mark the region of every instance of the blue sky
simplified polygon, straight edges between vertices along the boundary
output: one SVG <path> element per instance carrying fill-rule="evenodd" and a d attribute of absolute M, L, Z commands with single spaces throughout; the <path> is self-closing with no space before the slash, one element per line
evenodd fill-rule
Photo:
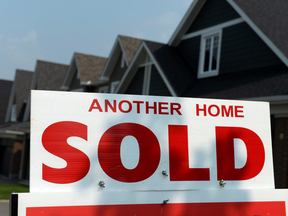
<path fill-rule="evenodd" d="M 193 0 L 84 0 L 80 1 L 70 0 L 26 0 L 2 1 L 0 4 L 0 79 L 9 80 L 13 80 L 16 69 L 20 69 L 34 71 L 37 59 L 65 64 L 70 64 L 71 59 L 74 52 L 78 52 L 82 53 L 108 57 L 116 38 L 118 34 L 160 42 L 167 43 L 179 23 Z"/>

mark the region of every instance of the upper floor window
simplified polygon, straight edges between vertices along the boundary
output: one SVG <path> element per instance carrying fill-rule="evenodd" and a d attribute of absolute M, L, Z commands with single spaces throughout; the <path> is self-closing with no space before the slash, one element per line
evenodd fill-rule
<path fill-rule="evenodd" d="M 202 36 L 201 47 L 199 66 L 198 78 L 202 78 L 207 77 L 214 76 L 218 75 L 219 71 L 220 53 L 221 39 L 222 31 L 218 31 L 213 33 L 204 35 Z"/>

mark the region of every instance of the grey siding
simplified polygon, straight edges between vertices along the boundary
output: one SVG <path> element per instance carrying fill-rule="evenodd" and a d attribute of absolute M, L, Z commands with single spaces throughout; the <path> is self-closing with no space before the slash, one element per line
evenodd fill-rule
<path fill-rule="evenodd" d="M 193 38 L 185 40 L 182 40 L 178 47 L 179 50 L 182 55 L 187 62 L 188 64 L 194 72 L 196 75 L 198 70 L 199 54 L 200 50 L 201 36 L 198 36 Z"/>
<path fill-rule="evenodd" d="M 207 0 L 203 7 L 194 21 L 186 33 L 190 33 L 196 31 L 210 27 L 230 20 L 235 19 L 240 17 L 238 13 L 234 10 L 226 0 Z"/>
<path fill-rule="evenodd" d="M 137 71 L 129 85 L 126 91 L 125 90 L 125 94 L 135 94 L 142 95 L 143 85 L 144 76 L 145 68 L 143 67 L 139 67 Z"/>
<path fill-rule="evenodd" d="M 77 73 L 78 75 L 77 69 L 74 75 L 71 83 L 70 90 L 73 90 L 78 89 L 83 87 L 80 85 L 80 81 L 81 82 L 79 78 L 77 78 Z"/>
<path fill-rule="evenodd" d="M 251 70 L 259 68 L 279 66 L 284 64 L 281 61 L 274 53 L 262 40 L 245 22 L 240 24 L 236 25 L 223 29 L 221 50 L 220 63 L 220 74 L 223 74 L 240 71 Z"/>
<path fill-rule="evenodd" d="M 149 91 L 149 95 L 154 95 L 167 96 L 171 96 L 170 92 L 167 87 L 159 73 L 154 65 L 152 67 L 151 73 L 150 84 Z"/>
<path fill-rule="evenodd" d="M 124 54 L 122 53 L 119 57 L 116 64 L 113 72 L 110 78 L 111 83 L 112 82 L 116 81 L 120 81 L 124 74 L 127 68 L 126 63 L 125 65 L 122 69 L 121 66 L 121 56 Z"/>

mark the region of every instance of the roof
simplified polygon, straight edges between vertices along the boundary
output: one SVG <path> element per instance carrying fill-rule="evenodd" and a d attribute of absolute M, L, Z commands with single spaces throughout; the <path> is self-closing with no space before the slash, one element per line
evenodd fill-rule
<path fill-rule="evenodd" d="M 287 29 L 288 23 L 288 0 L 273 0 L 275 1 L 267 0 L 226 0 L 238 13 L 247 23 L 258 35 L 284 63 L 288 66 L 288 27 Z M 177 46 L 186 32 L 197 16 L 197 15 L 207 0 L 194 0 L 184 16 L 180 23 L 171 37 L 168 43 L 171 46 Z"/>
<path fill-rule="evenodd" d="M 144 40 L 136 38 L 135 38 L 119 35 L 119 37 L 123 50 L 124 53 L 128 62 L 128 66 L 131 63 L 132 59 L 134 56 L 141 43 Z"/>
<path fill-rule="evenodd" d="M 16 71 L 13 85 L 9 100 L 9 102 L 6 115 L 5 122 L 9 122 L 10 120 L 12 105 L 16 103 L 16 119 L 19 115 L 21 110 L 24 111 L 30 93 L 31 85 L 34 73 L 30 71 L 22 70 L 17 69 Z"/>
<path fill-rule="evenodd" d="M 0 107 L 0 124 L 4 123 L 5 119 L 5 117 L 8 105 L 10 95 L 12 88 L 13 83 L 12 81 L 4 80 L 0 80 L 0 102 L 1 100 Z"/>
<path fill-rule="evenodd" d="M 43 90 L 60 90 L 60 88 L 64 78 L 69 66 L 67 65 L 55 63 L 39 60 L 37 60 L 35 71 L 35 75 L 33 79 L 33 84 L 32 89 Z"/>
<path fill-rule="evenodd" d="M 276 45 L 279 50 L 288 58 L 288 27 L 287 29 L 288 23 L 288 0 L 260 0 L 262 1 L 256 0 L 233 0 L 237 5 L 262 32 L 270 39 L 272 43 Z M 234 7 L 236 10 L 238 9 Z"/>
<path fill-rule="evenodd" d="M 78 53 L 74 53 L 74 57 L 76 62 L 77 68 L 80 75 L 81 84 L 82 83 L 86 83 L 96 81 L 100 76 L 107 61 L 107 58 L 91 55 Z"/>
<path fill-rule="evenodd" d="M 141 39 L 125 36 L 122 35 L 118 35 L 116 39 L 112 49 L 109 55 L 109 57 L 101 75 L 101 79 L 108 80 L 111 75 L 120 56 L 123 55 L 127 66 L 129 66 L 137 51 L 140 46 L 140 45 L 143 40 Z"/>

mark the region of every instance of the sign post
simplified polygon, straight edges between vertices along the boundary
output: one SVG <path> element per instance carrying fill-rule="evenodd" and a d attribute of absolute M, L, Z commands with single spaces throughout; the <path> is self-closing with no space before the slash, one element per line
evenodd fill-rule
<path fill-rule="evenodd" d="M 286 190 L 274 190 L 274 184 L 270 122 L 269 103 L 228 100 L 220 100 L 107 94 L 39 91 L 32 91 L 31 130 L 30 194 L 18 194 L 18 215 L 54 215 L 55 211 L 71 215 L 84 211 L 86 215 L 98 214 L 110 216 L 123 215 L 187 215 L 190 210 L 200 215 L 211 215 L 211 209 L 214 215 L 261 215 L 269 213 L 271 215 L 286 215 Z"/>

